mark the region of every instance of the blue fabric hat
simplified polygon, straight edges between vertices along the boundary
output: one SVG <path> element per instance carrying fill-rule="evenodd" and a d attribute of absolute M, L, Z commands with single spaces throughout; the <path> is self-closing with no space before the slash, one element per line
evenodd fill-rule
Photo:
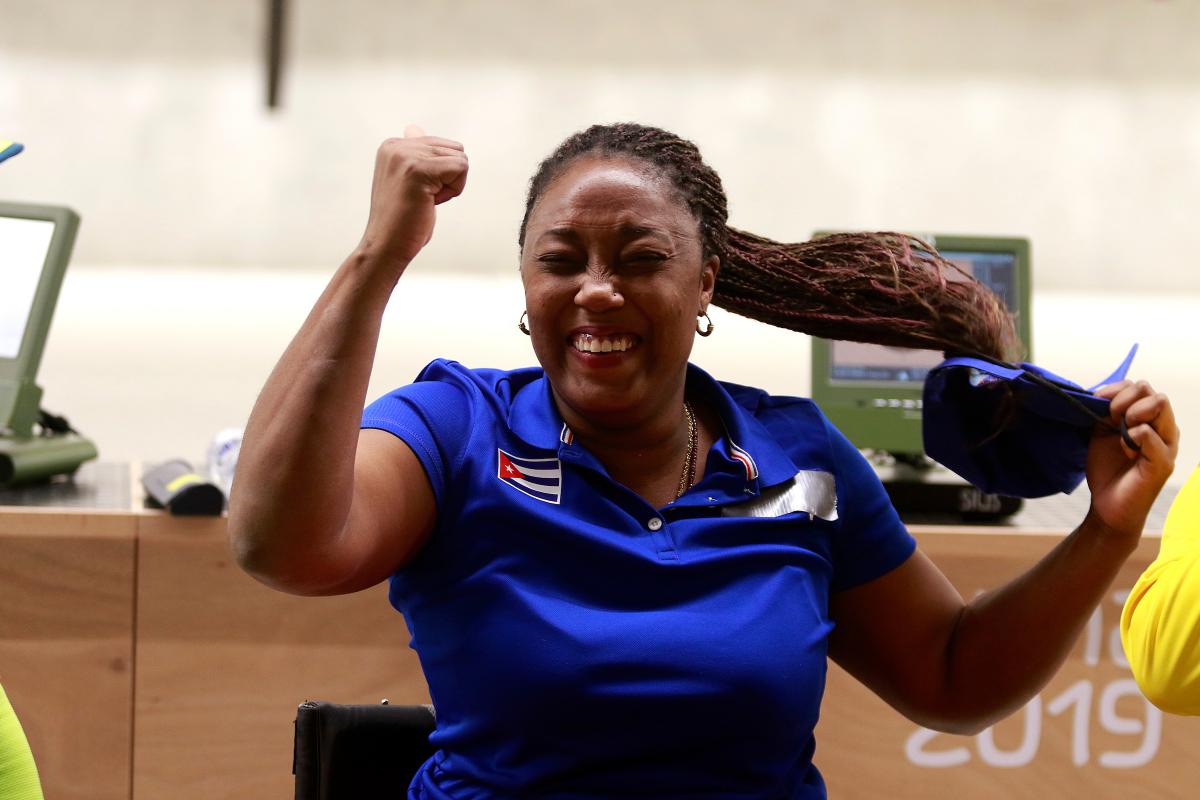
<path fill-rule="evenodd" d="M 923 398 L 923 437 L 926 454 L 985 492 L 1016 497 L 1033 498 L 1072 492 L 1084 479 L 1088 447 L 1095 425 L 1109 423 L 1109 401 L 1091 394 L 1098 387 L 1123 379 L 1137 350 L 1136 344 L 1113 374 L 1089 390 L 1029 363 L 1009 364 L 976 357 L 953 357 L 942 362 L 927 374 Z M 1119 429 L 1132 448 L 1136 449 L 1121 425 Z"/>

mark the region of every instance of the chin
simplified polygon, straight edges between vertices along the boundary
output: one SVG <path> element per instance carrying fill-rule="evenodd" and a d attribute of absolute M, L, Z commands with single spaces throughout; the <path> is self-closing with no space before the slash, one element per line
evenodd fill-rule
<path fill-rule="evenodd" d="M 644 405 L 642 401 L 642 393 L 638 391 L 626 381 L 609 383 L 594 378 L 586 379 L 571 374 L 563 384 L 555 384 L 561 399 L 578 413 L 593 417 L 621 417 L 629 420 L 635 411 Z"/>

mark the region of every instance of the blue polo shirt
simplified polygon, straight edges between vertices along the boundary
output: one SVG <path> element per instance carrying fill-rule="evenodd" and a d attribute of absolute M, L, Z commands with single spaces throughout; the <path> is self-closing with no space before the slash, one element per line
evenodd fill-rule
<path fill-rule="evenodd" d="M 760 390 L 721 383 L 689 364 L 687 396 L 718 410 L 725 432 L 709 452 L 705 474 L 683 497 L 660 509 L 611 479 L 601 463 L 576 442 L 558 413 L 542 369 L 474 370 L 437 359 L 413 382 L 368 406 L 361 425 L 386 430 L 406 441 L 424 466 L 438 504 L 435 532 L 419 555 L 390 579 L 390 601 L 405 617 L 437 710 L 436 753 L 416 774 L 408 797 L 447 800 L 520 797 L 589 798 L 824 798 L 824 783 L 813 764 L 814 736 L 826 674 L 829 594 L 874 579 L 904 562 L 915 547 L 870 466 L 808 399 L 770 396 Z"/>

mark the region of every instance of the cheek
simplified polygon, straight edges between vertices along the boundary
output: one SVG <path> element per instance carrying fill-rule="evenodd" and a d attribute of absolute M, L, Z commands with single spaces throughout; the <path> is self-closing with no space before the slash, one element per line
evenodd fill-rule
<path fill-rule="evenodd" d="M 557 319 L 561 314 L 565 303 L 569 303 L 571 294 L 564 291 L 560 285 L 534 277 L 524 281 L 525 297 L 525 310 L 527 311 L 533 348 L 540 361 L 552 348 L 556 350 L 559 344 Z"/>

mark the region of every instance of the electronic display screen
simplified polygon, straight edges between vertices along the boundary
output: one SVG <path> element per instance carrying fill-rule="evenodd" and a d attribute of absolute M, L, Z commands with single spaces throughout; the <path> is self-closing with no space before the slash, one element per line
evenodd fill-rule
<path fill-rule="evenodd" d="M 33 220 L 0 216 L 0 359 L 15 359 L 19 355 L 22 342 L 55 229 L 55 223 L 47 220 Z"/>
<path fill-rule="evenodd" d="M 840 382 L 884 383 L 921 385 L 928 372 L 945 358 L 940 351 L 885 346 L 833 340 L 830 344 L 830 379 Z M 1015 313 L 1020 294 L 1017 282 L 1017 257 L 1015 253 L 944 250 L 941 255 L 992 290 Z M 952 280 L 965 278 L 952 272 L 948 277 Z"/>

